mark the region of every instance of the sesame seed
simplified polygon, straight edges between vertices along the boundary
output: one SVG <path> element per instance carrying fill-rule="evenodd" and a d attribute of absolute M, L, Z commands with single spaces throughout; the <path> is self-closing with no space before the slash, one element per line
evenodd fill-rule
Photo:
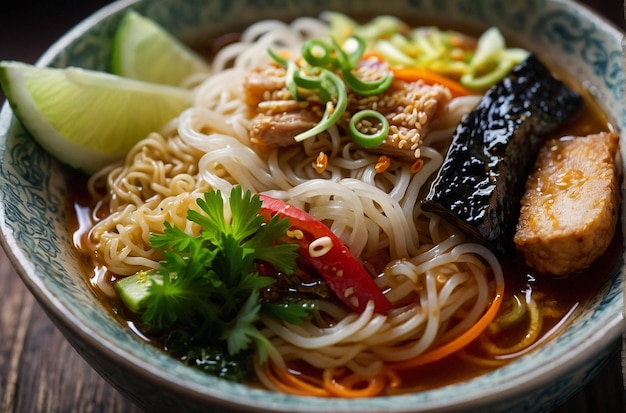
<path fill-rule="evenodd" d="M 357 297 L 354 296 L 350 298 L 350 302 L 354 307 L 358 307 L 359 305 L 359 301 Z"/>

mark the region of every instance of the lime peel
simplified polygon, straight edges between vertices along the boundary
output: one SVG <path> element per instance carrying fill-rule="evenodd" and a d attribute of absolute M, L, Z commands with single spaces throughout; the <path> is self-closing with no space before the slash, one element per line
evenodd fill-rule
<path fill-rule="evenodd" d="M 171 86 L 148 83 L 101 72 L 77 68 L 64 68 L 38 67 L 20 62 L 0 61 L 0 84 L 16 116 L 38 143 L 61 162 L 90 174 L 125 156 L 132 147 L 151 132 L 158 131 L 168 122 L 192 104 L 193 96 L 191 91 Z"/>
<path fill-rule="evenodd" d="M 205 60 L 198 54 L 151 19 L 143 16 L 133 10 L 129 10 L 124 16 L 115 33 L 112 52 L 111 69 L 112 73 L 125 77 L 151 82 L 177 86 L 181 86 L 190 75 L 200 73 L 207 73 L 211 70 Z"/>

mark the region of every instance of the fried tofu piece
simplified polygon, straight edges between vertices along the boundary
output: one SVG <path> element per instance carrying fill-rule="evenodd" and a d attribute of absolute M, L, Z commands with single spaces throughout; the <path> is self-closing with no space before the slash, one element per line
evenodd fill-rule
<path fill-rule="evenodd" d="M 533 170 L 526 183 L 526 190 L 521 202 L 521 211 L 514 240 L 517 249 L 522 252 L 527 263 L 540 273 L 562 276 L 586 268 L 607 249 L 614 235 L 618 216 L 620 194 L 615 164 L 615 157 L 619 149 L 618 136 L 613 133 L 600 133 L 583 137 L 570 137 L 548 140 L 541 148 Z"/>

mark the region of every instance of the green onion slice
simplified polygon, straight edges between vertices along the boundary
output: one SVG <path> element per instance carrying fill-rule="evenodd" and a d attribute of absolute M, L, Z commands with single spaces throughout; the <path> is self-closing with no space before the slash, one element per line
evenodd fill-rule
<path fill-rule="evenodd" d="M 357 65 L 365 50 L 365 44 L 363 40 L 355 36 L 352 36 L 348 38 L 347 42 L 352 41 L 356 41 L 357 47 L 354 51 L 347 52 L 341 47 L 334 38 L 331 39 L 334 55 L 335 56 L 333 69 L 342 71 L 351 70 Z"/>
<path fill-rule="evenodd" d="M 325 103 L 336 99 L 338 95 L 337 89 L 337 85 L 329 78 L 328 74 L 333 72 L 317 67 L 319 68 L 301 69 L 293 73 L 292 81 L 299 87 L 317 92 L 318 95 L 321 101 Z"/>
<path fill-rule="evenodd" d="M 389 124 L 386 118 L 379 112 L 372 110 L 362 110 L 352 116 L 349 123 L 349 130 L 353 141 L 363 148 L 372 148 L 378 146 L 383 143 L 384 139 L 387 137 L 389 130 Z M 373 123 L 378 123 L 381 125 L 377 132 L 372 134 L 366 134 L 361 132 L 357 127 L 358 123 L 365 118 L 375 119 Z"/>
<path fill-rule="evenodd" d="M 280 65 L 286 68 L 288 65 L 288 60 L 281 57 L 277 54 L 271 49 L 267 49 L 267 51 L 271 58 L 275 61 Z"/>
<path fill-rule="evenodd" d="M 317 92 L 321 91 L 327 93 L 331 98 L 335 95 L 335 98 L 326 100 L 326 105 L 324 113 L 319 123 L 312 128 L 295 136 L 295 140 L 299 142 L 308 138 L 316 135 L 324 131 L 337 122 L 346 110 L 348 102 L 347 92 L 343 81 L 334 73 L 325 69 L 321 69 L 322 73 L 321 77 L 325 86 Z M 320 98 L 322 97 L 320 93 Z"/>
<path fill-rule="evenodd" d="M 384 77 L 374 81 L 365 81 L 357 77 L 350 71 L 343 71 L 342 75 L 349 88 L 357 94 L 364 96 L 371 96 L 380 94 L 389 88 L 393 80 L 393 76 L 392 72 L 388 72 Z"/>
<path fill-rule="evenodd" d="M 305 43 L 302 48 L 302 56 L 310 65 L 330 69 L 334 69 L 337 67 L 335 55 L 335 49 L 323 41 L 316 39 L 312 39 Z"/>
<path fill-rule="evenodd" d="M 325 105 L 325 110 L 319 123 L 312 128 L 295 136 L 295 141 L 299 142 L 323 132 L 339 120 L 347 108 L 348 100 L 346 87 L 350 88 L 354 93 L 365 96 L 377 95 L 385 91 L 390 86 L 394 75 L 390 72 L 378 80 L 366 81 L 358 78 L 353 72 L 366 49 L 365 41 L 360 36 L 351 36 L 346 40 L 347 50 L 343 49 L 333 37 L 331 45 L 316 39 L 309 40 L 302 47 L 302 58 L 308 63 L 309 67 L 299 67 L 295 62 L 282 58 L 272 51 L 268 51 L 273 60 L 287 69 L 286 78 L 287 87 L 294 99 L 303 100 L 298 91 L 305 89 L 315 92 Z M 361 146 L 368 148 L 380 145 L 388 134 L 389 126 L 387 120 L 378 112 L 371 110 L 365 110 L 357 113 L 350 121 L 350 133 L 355 142 Z M 367 135 L 362 133 L 356 128 L 356 124 L 365 117 L 374 118 L 382 126 L 376 134 Z M 343 79 L 339 76 L 334 72 L 341 72 Z"/>
<path fill-rule="evenodd" d="M 323 87 L 324 81 L 324 77 L 328 71 L 328 70 L 317 67 L 315 68 L 300 68 L 293 73 L 293 81 L 300 87 L 311 90 L 317 90 Z"/>
<path fill-rule="evenodd" d="M 366 43 L 362 37 L 353 35 L 348 38 L 344 44 L 352 45 L 352 44 L 356 43 L 354 50 L 350 50 L 346 51 L 345 49 L 341 48 L 342 52 L 346 55 L 349 62 L 349 66 L 352 68 L 356 67 L 358 63 L 361 59 L 366 49 Z M 336 42 L 333 38 L 333 41 L 336 45 Z"/>
<path fill-rule="evenodd" d="M 286 84 L 289 91 L 293 98 L 297 100 L 302 100 L 297 90 L 297 86 L 293 79 L 298 69 L 297 65 L 293 61 L 285 59 L 276 54 L 272 49 L 268 49 L 268 53 L 272 59 L 282 66 L 287 69 L 286 76 Z"/>

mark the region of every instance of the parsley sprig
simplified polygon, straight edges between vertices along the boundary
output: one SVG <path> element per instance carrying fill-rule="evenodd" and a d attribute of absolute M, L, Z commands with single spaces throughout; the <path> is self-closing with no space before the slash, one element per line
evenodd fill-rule
<path fill-rule="evenodd" d="M 289 220 L 275 216 L 267 222 L 259 213 L 262 203 L 259 196 L 235 186 L 229 196 L 230 218 L 225 214 L 221 191 L 206 192 L 197 202 L 200 211 L 188 210 L 187 219 L 202 228 L 196 237 L 165 221 L 163 234 L 151 234 L 151 246 L 163 250 L 164 259 L 157 270 L 145 271 L 118 281 L 116 286 L 123 301 L 130 310 L 140 313 L 142 321 L 160 330 L 183 329 L 190 332 L 191 340 L 208 344 L 215 347 L 226 347 L 229 354 L 234 355 L 249 348 L 253 342 L 259 355 L 264 361 L 270 344 L 255 326 L 261 312 L 292 323 L 298 323 L 308 316 L 310 306 L 303 302 L 271 303 L 260 300 L 260 291 L 275 282 L 275 278 L 259 275 L 256 264 L 260 261 L 267 263 L 283 274 L 292 274 L 296 269 L 297 245 L 277 242 L 290 226 Z"/>

